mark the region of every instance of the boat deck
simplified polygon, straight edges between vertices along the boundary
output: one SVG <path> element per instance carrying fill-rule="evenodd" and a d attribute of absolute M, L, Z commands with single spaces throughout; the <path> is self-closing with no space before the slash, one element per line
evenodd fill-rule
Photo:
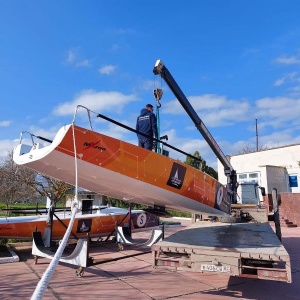
<path fill-rule="evenodd" d="M 227 274 L 189 272 L 184 270 L 175 272 L 167 269 L 156 269 L 152 267 L 153 256 L 149 248 L 137 249 L 126 245 L 120 252 L 116 244 L 104 243 L 100 245 L 92 244 L 90 254 L 98 262 L 104 262 L 86 268 L 82 278 L 75 275 L 76 267 L 61 263 L 57 267 L 48 287 L 42 299 L 135 299 L 140 300 L 187 299 L 191 300 L 196 299 L 226 300 L 247 299 L 298 299 L 300 291 L 300 252 L 300 227 L 292 228 L 282 227 L 282 242 L 290 256 L 292 269 L 292 283 L 234 277 Z M 13 248 L 20 258 L 19 262 L 1 264 L 0 287 L 1 299 L 30 299 L 40 278 L 48 266 L 50 261 L 41 257 L 35 265 L 30 245 L 26 244 L 22 246 L 17 245 Z M 183 227 L 166 227 L 165 233 L 167 237 L 171 234 L 183 229 L 184 226 L 191 225 L 191 221 L 181 220 Z M 149 238 L 150 232 L 145 231 L 134 234 L 134 238 L 144 240 Z M 123 258 L 119 260 L 115 258 Z"/>

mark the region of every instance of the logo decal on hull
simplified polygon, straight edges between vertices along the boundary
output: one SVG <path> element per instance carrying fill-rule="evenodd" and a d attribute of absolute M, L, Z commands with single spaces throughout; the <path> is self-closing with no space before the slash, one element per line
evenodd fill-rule
<path fill-rule="evenodd" d="M 137 222 L 136 222 L 138 227 L 140 227 L 140 228 L 145 226 L 146 224 L 147 218 L 145 213 L 140 213 L 142 214 L 139 214 L 137 218 Z"/>
<path fill-rule="evenodd" d="M 91 230 L 92 224 L 92 219 L 80 219 L 79 221 L 78 219 L 77 232 L 77 233 L 88 232 L 92 231 Z"/>
<path fill-rule="evenodd" d="M 104 151 L 107 149 L 105 148 L 97 145 L 102 141 L 100 140 L 96 142 L 84 142 L 84 144 L 82 145 L 87 146 L 82 150 L 86 150 L 90 148 L 94 148 L 100 150 L 100 151 Z"/>
<path fill-rule="evenodd" d="M 175 162 L 174 161 L 172 168 L 167 184 L 168 185 L 173 187 L 179 189 L 181 188 L 183 183 L 186 171 L 186 167 L 183 166 Z"/>
<path fill-rule="evenodd" d="M 230 214 L 230 205 L 225 196 L 226 194 L 226 190 L 224 186 L 223 186 L 219 183 L 216 184 L 215 199 L 215 203 L 214 208 L 218 209 L 226 213 Z"/>
<path fill-rule="evenodd" d="M 220 206 L 222 202 L 223 198 L 223 190 L 222 186 L 220 186 L 217 193 L 217 202 L 218 206 Z"/>

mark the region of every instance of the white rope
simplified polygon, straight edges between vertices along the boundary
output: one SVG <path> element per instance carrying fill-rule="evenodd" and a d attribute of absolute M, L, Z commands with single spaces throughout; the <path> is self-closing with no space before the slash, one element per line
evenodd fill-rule
<path fill-rule="evenodd" d="M 39 282 L 31 298 L 33 300 L 38 300 L 42 299 L 44 292 L 48 285 L 51 278 L 60 259 L 64 250 L 70 235 L 77 211 L 77 207 L 75 205 L 72 209 L 72 213 L 69 225 L 63 239 L 58 248 L 52 260 Z"/>
<path fill-rule="evenodd" d="M 64 236 L 57 250 L 48 267 L 44 273 L 37 286 L 30 300 L 41 300 L 45 290 L 47 287 L 53 274 L 58 263 L 62 255 L 68 241 L 75 219 L 76 213 L 80 210 L 80 206 L 78 200 L 78 181 L 77 164 L 77 160 L 76 145 L 74 127 L 74 121 L 72 125 L 73 135 L 74 154 L 75 160 L 75 195 L 74 202 L 72 205 L 72 212 L 69 224 Z"/>
<path fill-rule="evenodd" d="M 74 122 L 76 121 L 73 121 L 72 126 L 73 141 L 74 153 L 75 171 L 75 196 L 74 203 L 77 203 L 78 207 L 78 209 L 80 209 L 78 199 L 77 197 L 78 193 L 78 174 L 77 157 L 76 142 L 75 135 Z"/>

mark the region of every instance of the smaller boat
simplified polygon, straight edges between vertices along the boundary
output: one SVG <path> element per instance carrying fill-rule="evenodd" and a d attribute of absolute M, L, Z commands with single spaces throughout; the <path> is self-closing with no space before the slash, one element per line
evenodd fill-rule
<path fill-rule="evenodd" d="M 76 214 L 76 217 L 73 226 L 71 236 L 78 238 L 86 237 L 88 233 L 91 238 L 108 236 L 114 232 L 116 226 L 129 226 L 130 219 L 132 220 L 131 227 L 133 230 L 146 227 L 151 227 L 159 225 L 159 219 L 155 216 L 141 210 L 136 211 L 132 210 L 130 214 L 128 210 L 116 207 L 100 206 L 96 208 L 94 206 L 91 213 L 80 212 Z M 33 232 L 40 231 L 44 239 L 51 234 L 51 239 L 61 239 L 65 233 L 71 217 L 71 211 L 58 212 L 54 214 L 52 225 L 50 223 L 49 215 L 45 214 L 32 216 L 24 216 L 0 218 L 0 238 L 13 239 L 31 239 Z"/>
<path fill-rule="evenodd" d="M 33 231 L 39 231 L 45 235 L 52 227 L 52 233 L 51 235 L 53 239 L 59 239 L 63 237 L 71 217 L 71 211 L 67 211 L 55 213 L 52 225 L 50 224 L 49 215 L 47 214 L 32 216 L 24 216 L 0 218 L 0 238 L 31 239 Z M 87 214 L 81 212 L 77 213 L 72 230 L 72 235 L 78 237 L 85 237 L 88 232 L 91 237 L 97 237 L 106 236 L 115 230 L 116 223 L 121 225 L 129 222 L 128 210 L 120 208 L 114 207 L 99 206 L 99 208 Z"/>

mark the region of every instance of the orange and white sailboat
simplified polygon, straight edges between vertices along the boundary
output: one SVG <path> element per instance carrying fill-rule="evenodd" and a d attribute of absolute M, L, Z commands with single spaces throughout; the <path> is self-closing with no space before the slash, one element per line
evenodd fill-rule
<path fill-rule="evenodd" d="M 60 129 L 51 143 L 45 147 L 39 143 L 30 146 L 25 144 L 21 141 L 14 150 L 13 158 L 15 163 L 26 166 L 34 170 L 68 183 L 75 185 L 77 180 L 78 186 L 87 190 L 119 199 L 147 205 L 151 207 L 161 207 L 179 211 L 183 211 L 200 214 L 227 215 L 230 211 L 230 205 L 227 199 L 226 188 L 209 175 L 179 161 L 155 152 L 137 146 L 76 125 L 74 123 L 66 125 Z"/>
<path fill-rule="evenodd" d="M 115 234 L 114 233 L 116 226 L 130 226 L 132 231 L 138 231 L 144 229 L 144 228 L 155 227 L 159 225 L 159 218 L 152 214 L 142 210 L 129 210 L 117 207 L 103 206 L 94 206 L 88 211 L 81 211 L 76 214 L 71 233 L 72 237 L 79 238 L 85 238 L 88 233 L 90 238 L 105 237 Z M 39 231 L 45 240 L 49 238 L 57 240 L 63 238 L 71 218 L 71 209 L 66 210 L 59 210 L 53 214 L 51 219 L 48 211 L 48 214 L 40 210 L 38 215 L 30 216 L 4 217 L 0 218 L 0 238 L 27 239 L 31 239 L 34 231 Z M 80 200 L 83 202 L 87 200 Z"/>
<path fill-rule="evenodd" d="M 52 230 L 51 237 L 53 239 L 61 239 L 64 235 L 67 227 L 70 221 L 71 215 L 71 211 L 61 212 L 55 213 L 51 226 L 49 220 L 49 215 L 45 214 L 33 216 L 24 216 L 0 218 L 0 238 L 31 239 L 32 237 L 32 233 L 36 231 L 40 231 L 44 237 L 50 234 L 50 229 Z M 129 221 L 128 210 L 115 207 L 108 207 L 104 206 L 93 210 L 93 213 L 85 214 L 87 213 L 82 214 L 81 212 L 77 213 L 72 229 L 72 235 L 77 238 L 84 237 L 85 238 L 88 232 L 90 237 L 98 237 L 110 235 L 114 230 L 116 225 L 122 226 Z"/>

